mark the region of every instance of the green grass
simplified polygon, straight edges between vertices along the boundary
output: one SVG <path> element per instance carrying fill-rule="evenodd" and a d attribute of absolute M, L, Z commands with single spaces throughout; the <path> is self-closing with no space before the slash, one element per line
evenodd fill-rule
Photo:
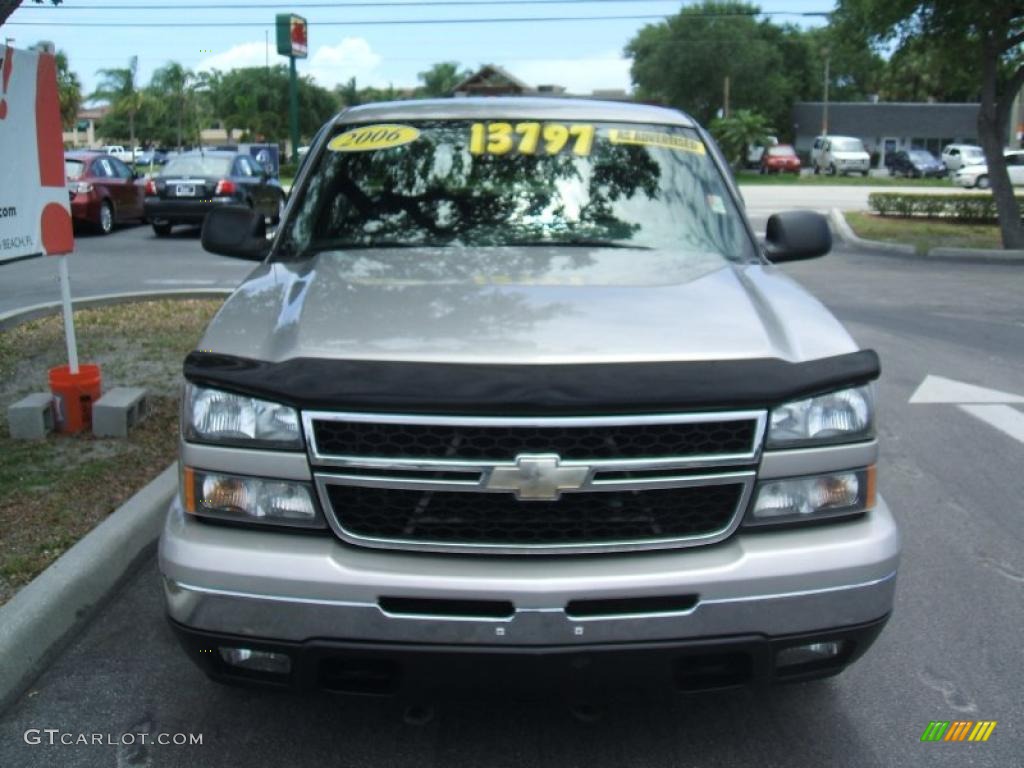
<path fill-rule="evenodd" d="M 151 394 L 149 415 L 124 440 L 98 439 L 89 434 L 53 435 L 42 441 L 22 441 L 9 439 L 5 415 L 7 406 L 29 392 L 47 390 L 47 369 L 65 363 L 62 318 L 58 315 L 39 319 L 0 333 L 0 449 L 0 605 L 166 467 L 176 457 L 178 398 L 183 357 L 197 344 L 202 331 L 220 304 L 219 300 L 167 301 L 118 305 L 74 312 L 81 360 L 100 364 L 104 390 L 117 386 L 146 386 Z"/>
<path fill-rule="evenodd" d="M 860 212 L 845 212 L 845 218 L 855 233 L 861 238 L 913 245 L 920 255 L 935 247 L 951 247 L 1001 249 L 1002 245 L 999 227 L 994 224 L 965 223 L 938 219 L 892 217 Z"/>
<path fill-rule="evenodd" d="M 762 175 L 755 171 L 740 171 L 736 177 L 739 185 L 819 185 L 838 186 L 917 187 L 946 188 L 952 190 L 956 189 L 948 179 L 912 179 L 901 177 L 892 178 L 887 176 L 877 177 L 815 175 L 811 174 L 796 176 L 789 174 Z"/>

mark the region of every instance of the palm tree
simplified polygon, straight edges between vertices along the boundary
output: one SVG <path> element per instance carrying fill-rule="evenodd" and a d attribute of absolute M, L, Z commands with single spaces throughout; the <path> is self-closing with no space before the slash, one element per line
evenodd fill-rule
<path fill-rule="evenodd" d="M 352 77 L 343 85 L 335 85 L 335 92 L 340 100 L 343 107 L 347 107 L 356 106 L 362 103 L 360 92 L 357 86 L 356 77 Z"/>
<path fill-rule="evenodd" d="M 765 116 L 750 110 L 737 110 L 728 117 L 718 118 L 711 123 L 710 130 L 721 147 L 729 162 L 737 169 L 742 165 L 748 146 L 765 144 L 772 130 Z"/>
<path fill-rule="evenodd" d="M 101 79 L 97 88 L 89 97 L 90 100 L 97 99 L 107 101 L 115 113 L 125 115 L 128 120 L 130 139 L 130 151 L 134 151 L 136 145 L 135 128 L 135 120 L 144 103 L 144 94 L 135 86 L 138 66 L 138 56 L 132 56 L 128 68 L 116 68 L 102 69 L 97 72 Z"/>
<path fill-rule="evenodd" d="M 203 84 L 197 79 L 192 71 L 187 69 L 177 62 L 171 62 L 153 73 L 150 86 L 153 92 L 160 95 L 165 102 L 174 112 L 176 121 L 176 130 L 177 146 L 180 151 L 183 144 L 186 117 L 191 115 L 194 95 L 197 88 Z"/>
<path fill-rule="evenodd" d="M 423 82 L 422 93 L 429 97 L 440 97 L 449 96 L 456 86 L 468 77 L 471 73 L 467 70 L 460 70 L 458 62 L 450 61 L 435 63 L 431 68 L 426 71 L 418 73 L 418 78 Z"/>

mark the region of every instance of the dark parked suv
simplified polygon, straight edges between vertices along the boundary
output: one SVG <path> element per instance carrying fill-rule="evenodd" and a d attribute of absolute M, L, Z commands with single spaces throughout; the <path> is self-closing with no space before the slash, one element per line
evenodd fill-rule
<path fill-rule="evenodd" d="M 886 164 L 889 169 L 890 176 L 903 175 L 911 178 L 928 177 L 940 178 L 946 175 L 947 170 L 944 164 L 928 151 L 919 149 L 912 149 L 908 151 L 900 151 L 887 155 Z"/>
<path fill-rule="evenodd" d="M 277 179 L 273 178 L 255 159 L 246 154 L 230 151 L 197 151 L 171 159 L 157 176 L 146 182 L 145 212 L 157 236 L 167 236 L 175 224 L 201 225 L 212 206 L 244 204 L 261 215 L 270 223 L 277 224 L 284 206 L 285 194 Z"/>

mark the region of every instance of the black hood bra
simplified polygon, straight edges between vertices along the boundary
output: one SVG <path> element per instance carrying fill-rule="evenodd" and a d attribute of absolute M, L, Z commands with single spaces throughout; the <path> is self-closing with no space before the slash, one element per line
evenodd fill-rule
<path fill-rule="evenodd" d="M 872 349 L 798 363 L 772 358 L 716 361 L 554 364 L 470 364 L 307 358 L 297 358 L 275 363 L 207 352 L 191 351 L 184 363 L 184 376 L 191 382 L 308 409 L 464 415 L 582 415 L 763 408 L 872 381 L 880 375 L 879 357 Z"/>

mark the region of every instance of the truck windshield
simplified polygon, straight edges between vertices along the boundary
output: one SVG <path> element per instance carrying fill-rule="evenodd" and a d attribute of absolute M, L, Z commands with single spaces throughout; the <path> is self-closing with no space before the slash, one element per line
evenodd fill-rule
<path fill-rule="evenodd" d="M 667 250 L 719 255 L 734 262 L 756 259 L 753 242 L 708 149 L 694 130 L 672 126 L 608 123 L 516 120 L 481 121 L 445 120 L 340 127 L 322 152 L 280 239 L 278 258 L 302 258 L 321 251 L 385 247 L 594 246 Z"/>

